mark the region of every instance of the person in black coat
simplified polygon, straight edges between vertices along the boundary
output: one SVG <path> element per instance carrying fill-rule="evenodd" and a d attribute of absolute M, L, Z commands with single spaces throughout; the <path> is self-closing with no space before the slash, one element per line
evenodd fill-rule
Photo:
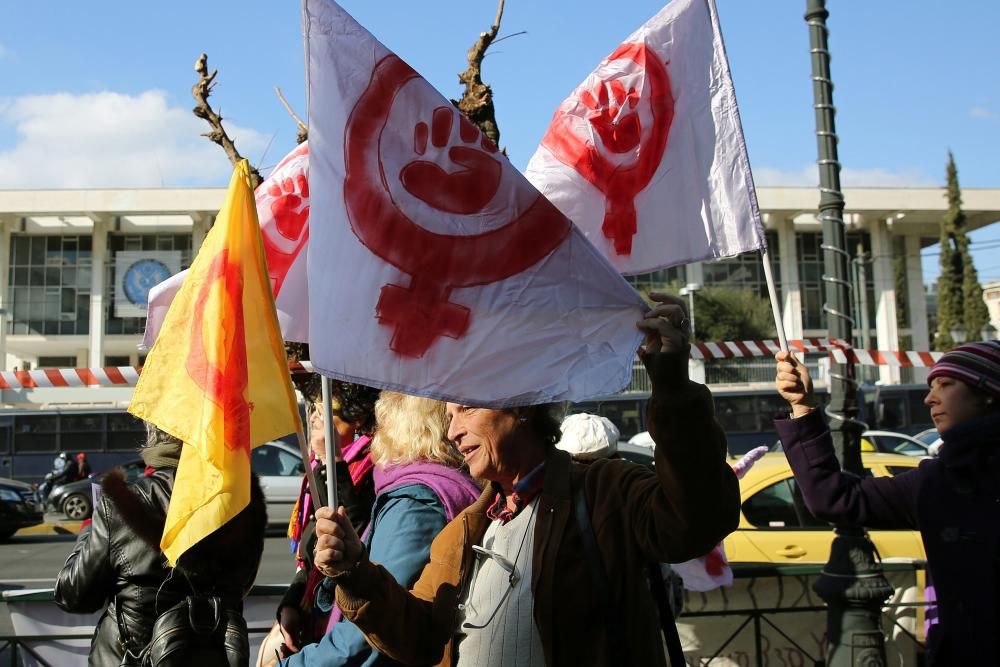
<path fill-rule="evenodd" d="M 179 440 L 147 423 L 147 445 L 140 451 L 147 467 L 145 476 L 128 484 L 119 470 L 108 474 L 102 481 L 102 494 L 94 509 L 92 524 L 83 530 L 58 576 L 55 588 L 55 601 L 63 610 L 73 613 L 90 613 L 105 607 L 92 641 L 88 664 L 94 666 L 138 665 L 138 655 L 149 642 L 155 618 L 193 592 L 222 598 L 226 608 L 242 611 L 242 601 L 252 586 L 261 560 L 267 517 L 263 494 L 255 475 L 251 480 L 251 497 L 248 506 L 229 522 L 181 555 L 173 574 L 159 546 L 182 446 Z"/>
<path fill-rule="evenodd" d="M 919 529 L 938 599 L 939 623 L 932 625 L 927 641 L 930 665 L 1000 665 L 1000 341 L 964 344 L 941 357 L 928 376 L 930 388 L 925 401 L 943 441 L 939 457 L 922 461 L 918 468 L 891 477 L 861 478 L 839 469 L 829 429 L 817 404 L 806 368 L 787 351 L 777 354 L 776 389 L 791 405 L 791 418 L 775 420 L 780 439 L 808 509 L 817 517 L 836 523 L 887 529 Z"/>

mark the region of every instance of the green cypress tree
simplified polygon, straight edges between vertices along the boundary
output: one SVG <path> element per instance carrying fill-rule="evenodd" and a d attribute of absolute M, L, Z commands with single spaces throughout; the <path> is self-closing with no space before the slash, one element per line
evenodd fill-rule
<path fill-rule="evenodd" d="M 988 310 L 983 299 L 982 290 L 969 248 L 970 242 L 967 235 L 965 217 L 961 207 L 961 192 L 953 156 L 950 151 L 947 170 L 949 208 L 942 221 L 941 236 L 941 275 L 938 282 L 938 335 L 935 342 L 938 350 L 948 350 L 955 345 L 949 332 L 957 322 L 966 327 L 966 340 L 978 340 L 981 330 L 989 321 Z"/>
<path fill-rule="evenodd" d="M 949 150 L 947 171 L 949 207 L 941 222 L 940 233 L 940 254 L 939 258 L 940 272 L 937 284 L 937 316 L 938 328 L 934 343 L 935 349 L 945 352 L 955 346 L 950 331 L 958 323 L 964 323 L 964 304 L 963 283 L 965 258 L 959 240 L 965 238 L 964 229 L 965 220 L 961 207 L 961 194 L 958 184 L 957 171 L 952 154 Z"/>

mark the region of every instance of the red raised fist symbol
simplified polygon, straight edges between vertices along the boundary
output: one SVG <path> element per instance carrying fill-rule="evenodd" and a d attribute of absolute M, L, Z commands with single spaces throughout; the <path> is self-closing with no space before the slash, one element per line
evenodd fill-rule
<path fill-rule="evenodd" d="M 267 193 L 274 198 L 270 204 L 270 209 L 275 219 L 277 231 L 288 240 L 297 240 L 308 220 L 309 208 L 308 200 L 309 196 L 308 180 L 305 174 L 299 173 L 292 178 L 286 177 L 277 182 L 271 184 L 267 189 Z"/>
<path fill-rule="evenodd" d="M 446 171 L 435 162 L 420 160 L 410 162 L 400 171 L 400 181 L 408 192 L 436 209 L 457 214 L 471 214 L 482 210 L 495 195 L 500 183 L 502 166 L 490 153 L 496 153 L 496 148 L 464 115 L 459 115 L 459 133 L 461 140 L 467 144 L 478 142 L 481 147 L 466 145 L 449 147 L 447 152 L 450 161 L 462 168 L 453 172 Z M 433 148 L 441 150 L 449 146 L 455 110 L 441 105 L 434 110 L 429 134 Z M 414 152 L 423 157 L 427 151 L 428 125 L 420 121 L 414 128 Z"/>
<path fill-rule="evenodd" d="M 309 190 L 307 166 L 308 144 L 303 143 L 278 164 L 270 178 L 259 186 L 256 196 L 258 212 L 261 217 L 261 233 L 269 275 L 275 298 L 279 294 L 290 267 L 295 261 L 309 237 Z M 271 216 L 269 220 L 266 215 L 267 210 Z"/>
<path fill-rule="evenodd" d="M 628 43 L 620 45 L 607 59 L 608 63 L 623 60 L 638 66 L 644 73 L 644 84 L 638 93 L 634 87 L 627 90 L 618 78 L 600 82 L 594 90 L 581 92 L 580 101 L 587 111 L 582 114 L 600 138 L 602 147 L 575 133 L 571 121 L 573 113 L 560 107 L 541 143 L 560 161 L 575 170 L 605 196 L 606 202 L 602 232 L 613 244 L 617 255 L 630 255 L 637 224 L 634 198 L 649 184 L 663 157 L 674 112 L 674 101 L 667 67 L 645 43 Z M 645 132 L 639 114 L 639 103 L 648 100 L 649 122 Z M 616 154 L 631 154 L 635 158 L 629 163 L 611 162 L 604 152 Z"/>
<path fill-rule="evenodd" d="M 386 171 L 379 150 L 396 97 L 405 85 L 419 80 L 419 75 L 397 56 L 389 55 L 376 64 L 369 85 L 353 107 L 345 129 L 345 203 L 352 230 L 372 253 L 411 277 L 408 286 L 389 284 L 382 287 L 375 314 L 381 324 L 394 328 L 389 348 L 402 357 L 421 357 L 441 335 L 459 339 L 470 328 L 471 310 L 449 300 L 452 289 L 494 283 L 524 271 L 555 250 L 571 230 L 571 222 L 538 192 L 518 217 L 484 233 L 465 235 L 435 233 L 415 223 L 401 210 L 389 191 Z M 463 144 L 451 147 L 454 110 L 440 105 L 433 111 L 430 128 L 423 121 L 414 124 L 414 152 L 423 159 L 430 150 L 441 151 L 448 147 L 448 160 L 461 168 L 451 173 L 430 160 L 419 159 L 405 165 L 397 176 L 406 192 L 443 212 L 464 215 L 480 213 L 503 188 L 529 187 L 513 178 L 503 179 L 504 166 L 493 145 L 464 117 L 459 122 L 459 138 Z"/>
<path fill-rule="evenodd" d="M 581 101 L 590 111 L 586 117 L 600 137 L 605 147 L 614 153 L 624 153 L 635 149 L 639 144 L 641 136 L 641 122 L 638 114 L 635 110 L 639 100 L 639 96 L 633 87 L 626 92 L 621 80 L 615 79 L 609 82 L 599 82 L 594 92 L 584 91 L 581 95 Z"/>

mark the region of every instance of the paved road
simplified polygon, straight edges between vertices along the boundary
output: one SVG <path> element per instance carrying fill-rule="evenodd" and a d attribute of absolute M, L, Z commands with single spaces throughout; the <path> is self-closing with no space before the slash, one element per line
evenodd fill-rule
<path fill-rule="evenodd" d="M 54 583 L 55 578 L 73 547 L 76 535 L 17 535 L 0 545 L 0 590 L 43 588 L 50 588 Z M 294 563 L 288 549 L 287 537 L 273 534 L 265 540 L 264 555 L 256 583 L 287 583 L 294 572 Z"/>

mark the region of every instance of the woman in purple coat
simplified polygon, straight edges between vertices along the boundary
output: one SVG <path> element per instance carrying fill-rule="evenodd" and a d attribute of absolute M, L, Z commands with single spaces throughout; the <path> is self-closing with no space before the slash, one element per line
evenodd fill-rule
<path fill-rule="evenodd" d="M 787 351 L 777 354 L 776 387 L 791 406 L 791 418 L 775 421 L 781 441 L 808 509 L 817 517 L 841 524 L 861 525 L 872 528 L 907 528 L 920 530 L 939 604 L 939 624 L 932 626 L 928 639 L 929 665 L 1000 665 L 1000 341 L 965 344 L 944 355 L 928 374 L 930 389 L 925 400 L 944 443 L 938 458 L 922 461 L 918 468 L 892 477 L 862 478 L 840 470 L 828 426 L 816 403 L 811 381 L 804 366 Z"/>

